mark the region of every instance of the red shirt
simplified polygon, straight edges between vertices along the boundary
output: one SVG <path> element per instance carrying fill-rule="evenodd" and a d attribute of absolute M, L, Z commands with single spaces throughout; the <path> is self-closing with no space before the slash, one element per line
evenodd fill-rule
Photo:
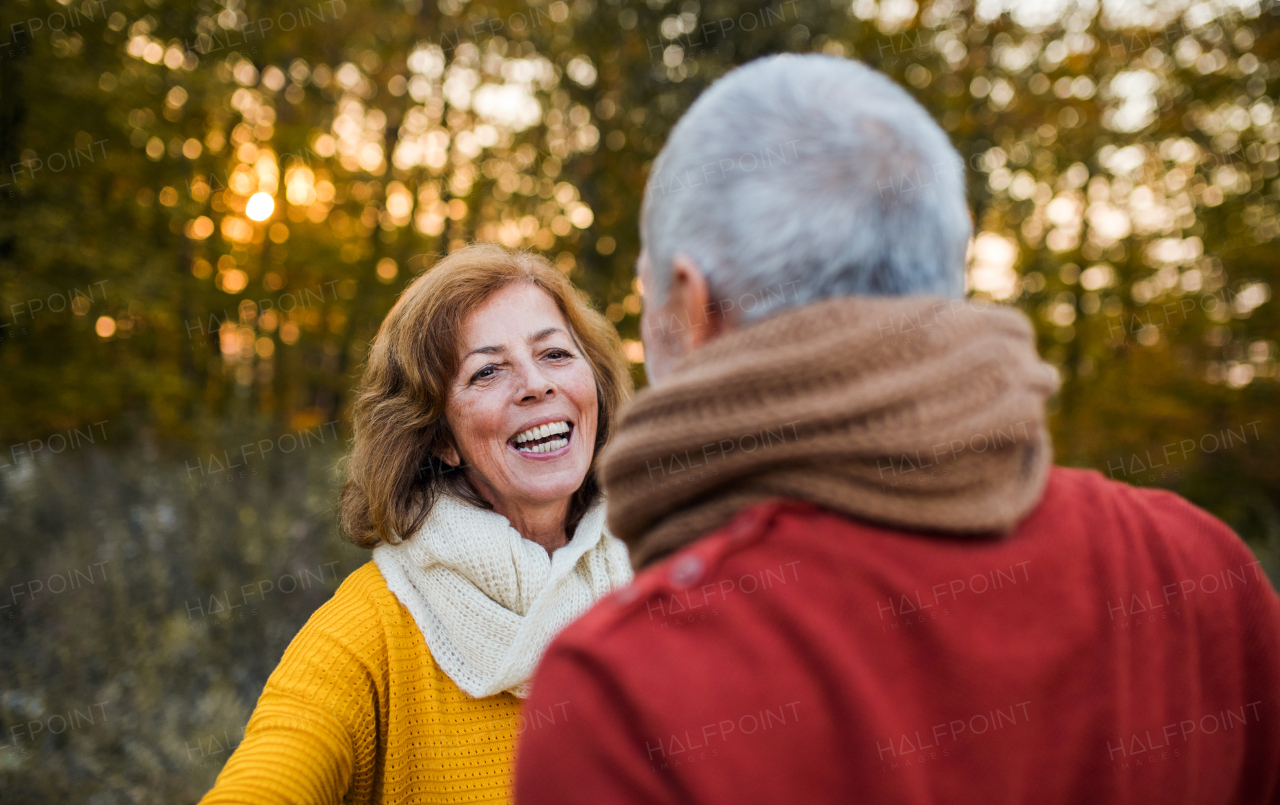
<path fill-rule="evenodd" d="M 516 803 L 948 803 L 1280 803 L 1280 602 L 1252 553 L 1224 524 L 1170 492 L 1127 487 L 1092 472 L 1054 468 L 1039 506 L 1005 539 L 980 539 L 909 533 L 857 522 L 806 503 L 776 500 L 746 510 L 722 528 L 638 576 L 634 585 L 605 599 L 554 641 L 535 677 L 517 757 Z"/>

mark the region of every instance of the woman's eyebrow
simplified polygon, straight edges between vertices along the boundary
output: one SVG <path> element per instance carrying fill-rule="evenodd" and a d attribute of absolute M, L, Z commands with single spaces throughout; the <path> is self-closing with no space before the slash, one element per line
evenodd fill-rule
<path fill-rule="evenodd" d="M 544 340 L 557 333 L 564 333 L 559 327 L 549 327 L 535 333 L 528 339 L 528 343 L 535 343 Z M 483 354 L 490 355 L 501 354 L 505 351 L 505 347 L 497 346 L 483 346 L 472 350 L 464 356 L 464 360 L 474 354 Z"/>
<path fill-rule="evenodd" d="M 474 354 L 485 354 L 489 355 L 500 354 L 505 351 L 505 347 L 495 346 L 484 346 L 472 350 L 464 356 L 464 360 Z"/>
<path fill-rule="evenodd" d="M 544 340 L 554 334 L 563 332 L 559 327 L 550 327 L 539 331 L 528 339 L 529 343 L 535 343 Z"/>

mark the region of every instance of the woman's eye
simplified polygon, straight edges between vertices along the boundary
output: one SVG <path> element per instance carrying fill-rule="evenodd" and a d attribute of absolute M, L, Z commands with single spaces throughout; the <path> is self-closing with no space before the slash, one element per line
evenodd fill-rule
<path fill-rule="evenodd" d="M 573 357 L 570 353 L 565 350 L 559 349 L 552 349 L 547 355 L 547 357 L 553 360 L 559 360 Z"/>
<path fill-rule="evenodd" d="M 496 371 L 496 367 L 490 366 L 485 366 L 472 376 L 472 381 L 488 379 L 490 376 L 491 378 Z"/>

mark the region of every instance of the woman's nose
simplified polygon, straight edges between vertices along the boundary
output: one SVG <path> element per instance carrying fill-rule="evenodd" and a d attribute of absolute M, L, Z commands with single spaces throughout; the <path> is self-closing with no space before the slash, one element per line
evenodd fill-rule
<path fill-rule="evenodd" d="M 542 370 L 535 362 L 522 367 L 521 376 L 521 387 L 519 395 L 521 402 L 536 402 L 553 396 L 556 392 L 556 385 Z"/>

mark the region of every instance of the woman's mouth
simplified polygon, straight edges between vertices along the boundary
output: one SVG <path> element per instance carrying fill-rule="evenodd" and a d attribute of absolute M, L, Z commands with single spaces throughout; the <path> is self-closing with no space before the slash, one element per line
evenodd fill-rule
<path fill-rule="evenodd" d="M 509 444 L 518 452 L 529 454 L 543 454 L 557 451 L 568 446 L 570 442 L 573 426 L 571 422 L 565 421 L 547 423 L 530 428 L 517 434 L 509 440 Z"/>

